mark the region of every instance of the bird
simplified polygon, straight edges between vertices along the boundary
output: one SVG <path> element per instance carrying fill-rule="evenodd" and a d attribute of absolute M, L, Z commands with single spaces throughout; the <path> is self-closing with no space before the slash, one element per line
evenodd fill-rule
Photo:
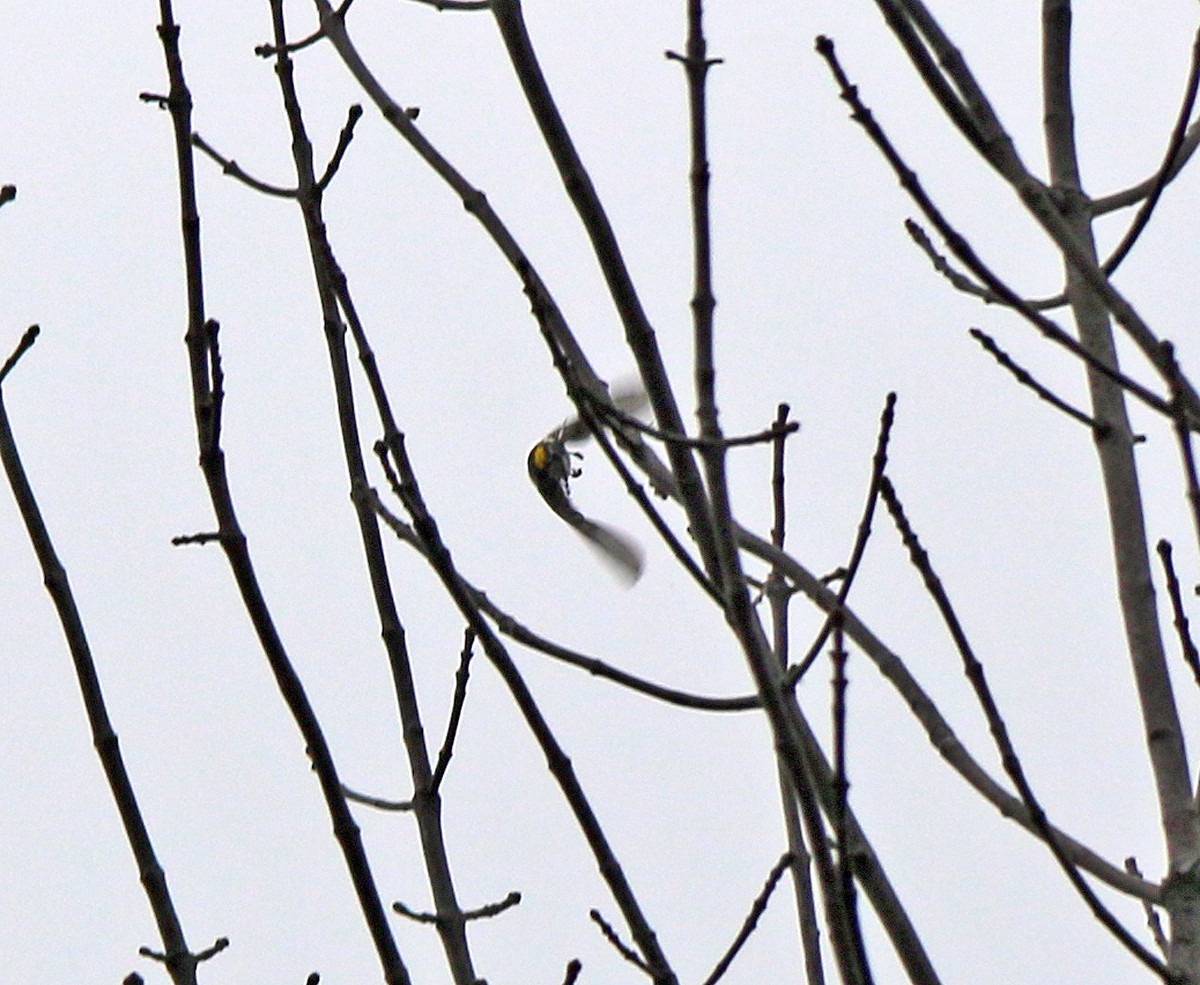
<path fill-rule="evenodd" d="M 582 457 L 580 453 L 569 451 L 567 444 L 585 440 L 591 435 L 588 426 L 576 416 L 558 426 L 532 447 L 527 458 L 528 473 L 536 489 L 555 514 L 567 523 L 595 549 L 627 586 L 632 586 L 640 578 L 644 565 L 644 554 L 639 544 L 621 531 L 585 516 L 572 502 L 570 496 L 570 480 L 581 475 L 581 469 L 575 466 L 574 460 Z M 645 391 L 639 385 L 618 390 L 613 395 L 613 405 L 624 413 L 633 414 L 643 408 L 647 401 Z"/>

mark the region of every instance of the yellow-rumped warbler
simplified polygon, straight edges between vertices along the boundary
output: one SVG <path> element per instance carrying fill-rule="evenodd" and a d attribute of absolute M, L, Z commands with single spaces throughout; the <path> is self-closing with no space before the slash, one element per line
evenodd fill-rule
<path fill-rule="evenodd" d="M 530 477 L 540 494 L 553 511 L 573 528 L 609 562 L 626 583 L 632 585 L 640 576 L 644 565 L 643 552 L 638 544 L 620 531 L 585 516 L 571 503 L 569 481 L 582 473 L 574 464 L 572 460 L 583 456 L 567 449 L 566 443 L 584 440 L 591 435 L 587 426 L 577 417 L 557 428 L 532 447 L 526 460 Z M 635 391 L 617 393 L 613 398 L 614 406 L 626 413 L 635 413 L 646 404 L 645 391 L 639 388 Z"/>

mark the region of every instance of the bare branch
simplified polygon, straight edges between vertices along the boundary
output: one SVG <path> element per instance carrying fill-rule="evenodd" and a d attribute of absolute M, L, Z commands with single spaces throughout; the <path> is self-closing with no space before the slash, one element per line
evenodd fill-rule
<path fill-rule="evenodd" d="M 789 554 L 777 550 L 767 541 L 745 528 L 738 528 L 738 538 L 742 547 L 769 564 L 778 565 L 790 581 L 826 613 L 841 611 L 845 632 L 874 662 L 881 673 L 896 689 L 923 729 L 935 749 L 960 776 L 997 808 L 1001 815 L 1032 831 L 1036 831 L 1024 804 L 1001 786 L 972 757 L 938 709 L 898 655 L 886 646 L 850 608 L 839 603 L 837 594 Z M 1057 828 L 1056 837 L 1079 866 L 1112 887 L 1136 898 L 1158 902 L 1162 896 L 1158 884 L 1135 878 Z"/>
<path fill-rule="evenodd" d="M 477 11 L 486 10 L 491 7 L 491 0 L 410 0 L 410 1 L 433 7 L 440 12 L 447 11 Z"/>
<path fill-rule="evenodd" d="M 196 985 L 196 965 L 202 958 L 189 950 L 182 925 L 154 847 L 112 725 L 87 634 L 70 585 L 68 575 L 57 554 L 22 461 L 0 389 L 0 459 L 26 530 L 42 571 L 43 583 L 54 605 L 71 658 L 95 748 L 138 869 L 165 951 L 160 957 L 168 969 L 174 985 Z M 37 326 L 29 328 L 0 372 L 1 379 L 38 337 Z"/>
<path fill-rule="evenodd" d="M 179 180 L 179 192 L 187 297 L 187 344 L 200 462 L 218 523 L 220 539 L 244 605 L 278 685 L 308 749 L 335 833 L 388 985 L 408 985 L 410 979 L 395 942 L 364 850 L 360 832 L 347 806 L 330 749 L 306 693 L 274 624 L 237 518 L 222 454 L 212 425 L 211 334 L 206 322 L 202 272 L 203 268 L 191 136 L 191 96 L 186 83 L 178 45 L 179 29 L 173 18 L 171 0 L 160 0 L 161 23 L 159 29 L 170 85 L 167 106 L 171 116 Z"/>
<path fill-rule="evenodd" d="M 520 892 L 512 891 L 503 900 L 482 906 L 473 910 L 463 911 L 462 918 L 468 921 L 490 918 L 498 915 L 521 902 L 522 897 Z M 415 922 L 438 925 L 444 922 L 444 918 L 432 913 L 412 910 L 401 902 L 397 901 L 392 904 L 393 911 Z"/>
<path fill-rule="evenodd" d="M 885 476 L 881 482 L 880 492 L 895 522 L 914 565 L 920 573 L 929 594 L 937 607 L 961 657 L 966 675 L 975 691 L 1006 772 L 1019 792 L 1039 837 L 1045 842 L 1073 886 L 1097 919 L 1129 952 L 1166 982 L 1173 982 L 1175 977 L 1162 962 L 1141 945 L 1104 905 L 1081 875 L 1069 852 L 1061 845 L 1029 783 L 1008 734 L 1006 725 L 988 686 L 982 665 L 977 659 L 939 578 L 934 571 L 928 556 L 908 521 L 890 480 Z"/>
<path fill-rule="evenodd" d="M 1056 324 L 1032 308 L 984 264 L 967 241 L 951 226 L 924 190 L 916 174 L 906 165 L 868 109 L 861 103 L 856 86 L 851 84 L 837 60 L 832 41 L 821 36 L 817 41 L 817 50 L 826 60 L 841 89 L 841 98 L 852 107 L 851 117 L 863 127 L 896 173 L 902 185 L 937 230 L 951 251 L 1001 302 L 1017 311 L 1046 337 L 1078 357 L 1090 368 L 1112 379 L 1148 406 L 1164 415 L 1169 413 L 1166 401 L 1096 357 Z M 1189 395 L 1188 413 L 1193 426 L 1200 427 L 1200 409 L 1193 413 L 1193 400 Z M 1152 360 L 1157 366 L 1160 362 L 1157 339 L 1148 345 L 1156 354 Z M 1139 346 L 1147 339 L 1144 332 L 1140 337 Z M 1194 404 L 1200 408 L 1200 398 Z"/>

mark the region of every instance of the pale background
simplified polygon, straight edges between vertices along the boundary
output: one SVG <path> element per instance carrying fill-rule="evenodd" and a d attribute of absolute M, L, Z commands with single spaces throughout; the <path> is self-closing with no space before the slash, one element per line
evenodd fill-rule
<path fill-rule="evenodd" d="M 844 562 L 861 506 L 879 412 L 888 389 L 900 391 L 891 473 L 976 643 L 1031 778 L 1053 820 L 1117 863 L 1134 853 L 1151 879 L 1162 877 L 1161 833 L 1123 649 L 1090 434 L 1016 387 L 965 334 L 980 324 L 1069 399 L 1084 400 L 1079 368 L 1013 317 L 953 294 L 909 243 L 901 223 L 913 210 L 838 98 L 811 40 L 829 33 L 864 97 L 949 215 L 1016 289 L 1038 296 L 1058 290 L 1059 265 L 1010 194 L 953 135 L 868 3 L 710 3 L 712 157 L 722 422 L 732 434 L 764 428 L 784 400 L 804 427 L 789 446 L 790 547 L 819 573 Z M 133 781 L 194 950 L 225 934 L 233 945 L 201 972 L 205 982 L 372 982 L 380 975 L 297 732 L 277 695 L 217 547 L 171 548 L 170 537 L 213 527 L 196 457 L 184 347 L 185 311 L 170 119 L 136 95 L 166 89 L 155 4 L 83 5 L 54 1 L 0 8 L 0 179 L 20 192 L 0 213 L 0 350 L 36 321 L 44 334 L 3 389 L 28 469 L 79 602 Z M 649 547 L 646 577 L 627 593 L 537 498 L 524 474 L 526 450 L 568 411 L 516 278 L 457 201 L 369 109 L 326 204 L 330 230 L 374 342 L 425 493 L 464 574 L 535 630 L 662 682 L 709 694 L 746 693 L 751 683 L 723 622 L 668 557 L 593 451 L 575 491 L 582 508 L 634 532 Z M 387 797 L 408 795 L 407 769 L 349 502 L 307 255 L 295 206 L 256 195 L 199 161 L 209 315 L 220 319 L 228 392 L 224 435 L 235 498 L 273 611 L 349 783 Z M 166 981 L 135 949 L 160 943 L 91 743 L 66 648 L 8 492 L 0 507 L 0 983 L 116 983 L 131 970 Z M 757 717 L 683 713 L 516 650 L 683 981 L 700 981 L 724 949 L 783 846 L 769 736 Z M 851 654 L 851 798 L 946 982 L 1129 981 L 1143 973 L 1087 914 L 1047 853 L 951 776 L 900 701 L 860 653 Z M 684 3 L 527 2 L 526 15 L 547 74 L 617 231 L 683 398 L 690 397 L 685 103 L 681 70 L 662 51 L 684 45 Z M 590 906 L 617 917 L 541 758 L 493 671 L 479 657 L 445 798 L 449 849 L 465 907 L 523 892 L 522 906 L 471 931 L 479 972 L 493 982 L 557 983 L 569 958 L 582 957 L 586 983 L 638 981 L 587 921 Z M 420 127 L 490 199 L 534 259 L 600 372 L 616 378 L 633 366 L 593 260 L 521 98 L 489 14 L 454 15 L 392 0 L 358 0 L 349 30 L 399 103 L 421 106 Z M 1184 83 L 1196 8 L 1181 0 L 1144 7 L 1104 0 L 1077 10 L 1076 97 L 1086 189 L 1097 196 L 1140 181 L 1158 165 Z M 178 4 L 197 130 L 261 179 L 290 185 L 290 152 L 272 69 L 251 50 L 270 35 L 267 4 Z M 881 519 L 852 602 L 933 694 L 973 752 L 1000 775 L 980 714 L 895 535 Z M 1038 69 L 1039 4 L 934 4 L 1034 169 L 1042 171 Z M 1117 281 L 1155 330 L 1195 359 L 1197 176 L 1185 172 Z M 443 727 L 462 630 L 430 572 L 398 546 L 390 557 L 432 746 Z M 1199 576 L 1169 429 L 1139 414 L 1151 537 L 1171 537 L 1186 585 Z M 383 898 L 429 907 L 413 823 L 357 809 Z M 323 162 L 358 92 L 330 50 L 316 46 L 296 58 L 307 121 Z M 781 895 L 727 981 L 801 976 L 791 903 Z M 735 453 L 735 503 L 747 525 L 769 528 L 769 457 L 762 448 Z M 434 932 L 396 919 L 399 944 L 416 983 L 447 981 Z M 824 731 L 829 667 L 818 664 L 801 695 Z M 900 973 L 867 917 L 878 982 Z M 1199 710 L 1190 677 L 1177 674 L 1186 724 Z M 312 10 L 289 4 L 293 35 L 312 30 Z M 815 620 L 798 605 L 793 636 L 801 648 Z M 1117 900 L 1117 913 L 1141 935 L 1141 907 Z"/>

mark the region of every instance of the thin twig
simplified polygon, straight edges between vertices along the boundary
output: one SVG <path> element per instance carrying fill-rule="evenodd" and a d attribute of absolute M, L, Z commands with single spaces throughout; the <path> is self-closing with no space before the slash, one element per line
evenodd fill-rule
<path fill-rule="evenodd" d="M 1160 539 L 1156 547 L 1163 566 L 1174 618 L 1174 627 L 1180 643 L 1183 658 L 1192 672 L 1196 683 L 1200 687 L 1200 654 L 1191 636 L 1189 622 L 1183 604 L 1179 581 L 1174 568 L 1172 546 L 1168 540 Z"/>
<path fill-rule="evenodd" d="M 1162 348 L 1170 372 L 1168 379 L 1171 390 L 1171 413 L 1182 462 L 1186 484 L 1186 497 L 1190 506 L 1197 540 L 1200 544 L 1200 482 L 1197 477 L 1197 470 L 1184 401 L 1184 390 L 1185 382 L 1177 362 L 1173 345 L 1169 342 L 1163 341 Z"/>
<path fill-rule="evenodd" d="M 363 793 L 355 790 L 343 783 L 342 792 L 347 800 L 362 804 L 376 809 L 388 812 L 408 812 L 414 810 L 414 803 L 412 799 L 400 801 L 383 798 Z"/>
<path fill-rule="evenodd" d="M 847 682 L 845 670 L 849 654 L 845 647 L 842 619 L 838 617 L 834 621 L 831 660 L 833 667 L 832 687 L 834 792 L 835 800 L 832 824 L 837 851 L 838 863 L 837 869 L 838 887 L 851 931 L 855 962 L 860 979 L 868 985 L 873 981 L 858 911 L 857 898 L 854 881 L 856 856 L 855 847 L 848 835 L 848 800 L 849 786 L 846 749 L 846 702 Z"/>
<path fill-rule="evenodd" d="M 647 974 L 651 974 L 651 970 L 638 954 L 622 942 L 617 932 L 604 918 L 596 908 L 589 910 L 589 915 L 592 920 L 600 929 L 603 935 L 625 960 L 637 967 Z"/>
<path fill-rule="evenodd" d="M 475 635 L 471 627 L 464 629 L 464 639 L 456 680 L 451 709 L 444 739 L 437 758 L 431 785 L 431 789 L 435 794 L 439 789 L 453 754 L 453 748 L 465 702 Z"/>
<path fill-rule="evenodd" d="M 1097 421 L 1091 416 L 1060 398 L 1039 382 L 1025 369 L 1014 361 L 995 341 L 990 335 L 978 328 L 970 328 L 969 333 L 1000 365 L 1011 373 L 1019 383 L 1031 389 L 1040 398 L 1077 421 L 1086 425 L 1097 435 L 1102 435 L 1109 430 L 1108 425 Z"/>
<path fill-rule="evenodd" d="M 223 172 L 257 191 L 269 196 L 293 199 L 298 195 L 297 189 L 278 186 L 262 181 L 250 175 L 233 159 L 224 157 L 197 132 L 191 135 L 191 143 L 220 166 Z"/>
<path fill-rule="evenodd" d="M 300 41 L 283 43 L 263 43 L 254 48 L 255 55 L 264 58 L 273 57 L 280 54 L 289 55 L 304 49 L 327 37 L 322 26 Z M 344 0 L 335 12 L 337 17 L 344 18 L 354 0 Z"/>
<path fill-rule="evenodd" d="M 1164 932 L 1159 914 L 1155 907 L 1149 901 L 1143 901 L 1142 905 L 1146 916 L 1147 926 L 1157 946 L 1165 959 L 1169 959 L 1169 942 Z M 1142 874 L 1135 857 L 1131 856 L 1125 859 L 1125 868 L 1130 874 L 1140 878 Z"/>
<path fill-rule="evenodd" d="M 845 603 L 864 556 L 878 499 L 878 486 L 886 468 L 888 446 L 895 417 L 896 393 L 891 391 L 886 397 L 878 431 L 867 495 L 849 560 L 846 566 L 840 570 L 840 583 L 836 606 L 828 611 L 826 619 L 803 658 L 786 673 L 786 686 L 794 687 L 818 657 Z"/>
<path fill-rule="evenodd" d="M 804 954 L 807 985 L 825 985 L 820 943 L 820 932 L 812 876 L 812 857 L 806 845 L 797 802 L 797 793 L 788 770 L 776 764 L 786 833 L 788 841 L 798 926 Z M 786 537 L 785 459 L 787 443 L 783 427 L 786 423 L 791 409 L 785 402 L 778 405 L 775 423 L 777 434 L 773 445 L 771 486 L 773 507 L 772 545 L 782 553 Z M 773 656 L 780 668 L 787 668 L 790 650 L 788 609 L 794 590 L 776 563 L 771 568 L 765 589 L 771 613 Z"/>
<path fill-rule="evenodd" d="M 1193 39 L 1191 60 L 1185 92 L 1160 168 L 1153 178 L 1153 184 L 1126 233 L 1103 265 L 1105 273 L 1111 275 L 1126 257 L 1146 227 L 1155 208 L 1166 186 L 1182 167 L 1183 162 L 1178 160 L 1187 134 L 1188 123 L 1195 105 L 1200 78 L 1200 28 Z"/>
<path fill-rule="evenodd" d="M 521 893 L 517 891 L 512 891 L 504 899 L 494 903 L 486 904 L 476 909 L 464 911 L 462 915 L 464 920 L 469 921 L 484 919 L 496 916 L 520 903 L 522 899 Z M 397 901 L 391 905 L 394 911 L 403 916 L 416 922 L 438 925 L 444 921 L 435 913 L 412 910 L 401 902 Z"/>
<path fill-rule="evenodd" d="M 677 443 L 687 447 L 698 449 L 730 448 L 768 443 L 774 440 L 781 425 L 776 425 L 752 434 L 733 437 L 723 436 L 717 439 L 672 433 L 645 423 L 609 404 L 594 401 L 599 416 L 666 443 Z M 793 421 L 783 425 L 784 433 L 789 434 L 799 431 L 800 423 Z"/>
<path fill-rule="evenodd" d="M 336 173 L 353 138 L 355 127 L 364 112 L 360 104 L 353 104 L 348 111 L 347 121 L 340 132 L 338 142 L 322 176 L 316 181 L 316 188 L 320 191 L 326 190 Z"/>
<path fill-rule="evenodd" d="M 410 0 L 419 3 L 433 7 L 439 11 L 475 11 L 486 10 L 491 7 L 491 0 Z"/>
<path fill-rule="evenodd" d="M 162 866 L 159 862 L 110 719 L 88 637 L 69 582 L 67 571 L 58 557 L 35 494 L 26 474 L 0 389 L 0 459 L 43 575 L 43 583 L 54 605 L 73 664 L 93 742 L 138 869 L 138 873 L 164 946 L 163 960 L 175 985 L 196 985 L 196 965 L 205 958 L 190 951 Z M 22 354 L 33 344 L 38 334 L 36 325 L 27 330 L 0 372 L 0 379 L 13 369 Z"/>
<path fill-rule="evenodd" d="M 1083 877 L 1057 838 L 1041 805 L 1031 788 L 1007 731 L 1007 727 L 987 683 L 982 665 L 976 657 L 943 586 L 906 516 L 891 481 L 886 476 L 881 480 L 880 491 L 905 545 L 960 654 L 966 675 L 973 687 L 1005 769 L 1025 804 L 1035 828 L 1080 896 L 1096 918 L 1131 954 L 1167 982 L 1174 982 L 1174 976 L 1167 966 L 1139 943 L 1102 902 Z"/>
<path fill-rule="evenodd" d="M 36 323 L 28 327 L 14 349 L 0 369 L 0 385 L 4 380 L 24 354 L 32 347 L 40 333 L 40 328 Z"/>
<path fill-rule="evenodd" d="M 904 223 L 906 231 L 917 246 L 924 252 L 936 271 L 942 274 L 955 289 L 978 298 L 986 303 L 992 303 L 1000 300 L 987 289 L 953 267 L 944 255 L 938 251 L 922 226 L 911 218 L 907 218 Z"/>
<path fill-rule="evenodd" d="M 756 928 L 784 871 L 796 863 L 792 852 L 785 852 L 772 868 L 761 890 L 753 902 L 740 930 L 727 950 L 704 981 L 703 985 L 715 985 L 719 981 Z"/>

